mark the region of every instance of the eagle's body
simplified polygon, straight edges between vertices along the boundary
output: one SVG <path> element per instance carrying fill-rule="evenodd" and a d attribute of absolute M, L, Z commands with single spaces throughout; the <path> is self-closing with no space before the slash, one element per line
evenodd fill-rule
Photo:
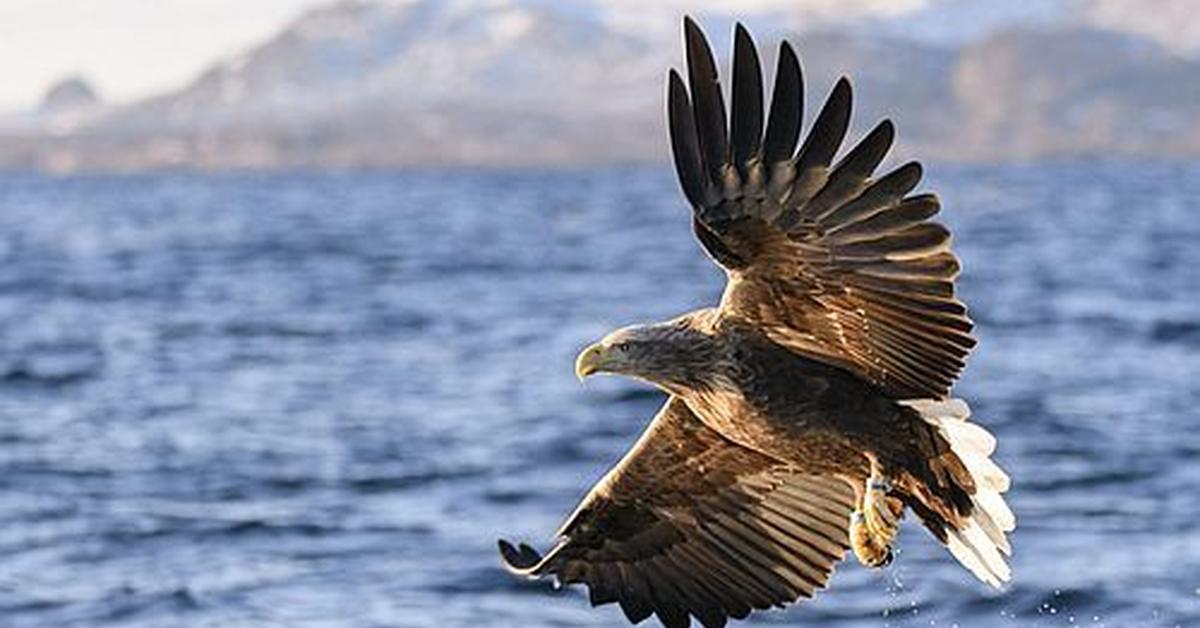
<path fill-rule="evenodd" d="M 909 432 L 908 418 L 896 403 L 856 377 L 840 369 L 810 359 L 777 346 L 753 326 L 720 319 L 716 310 L 704 310 L 677 319 L 675 323 L 699 331 L 712 346 L 709 359 L 702 368 L 694 367 L 682 383 L 669 382 L 662 385 L 679 398 L 708 427 L 741 446 L 784 460 L 807 472 L 840 474 L 858 480 L 865 480 L 870 470 L 862 451 L 894 460 L 894 442 L 876 439 L 883 424 L 890 434 L 898 428 Z"/>
<path fill-rule="evenodd" d="M 798 152 L 802 96 L 800 66 L 789 45 L 782 45 L 769 116 L 764 116 L 761 70 L 753 42 L 739 25 L 736 36 L 730 124 L 710 50 L 695 23 L 685 19 L 690 91 L 672 71 L 668 95 L 672 149 L 683 190 L 694 208 L 693 228 L 700 243 L 730 278 L 720 304 L 661 323 L 622 328 L 583 351 L 576 364 L 577 374 L 616 373 L 646 381 L 669 394 L 666 403 L 629 453 L 598 483 L 559 530 L 557 544 L 546 555 L 501 541 L 503 558 L 514 573 L 588 584 L 593 604 L 617 602 L 634 623 L 654 614 L 670 628 L 687 626 L 692 616 L 710 628 L 761 609 L 788 604 L 823 587 L 848 548 L 870 568 L 890 563 L 899 520 L 907 509 L 977 577 L 996 586 L 1009 579 L 1007 534 L 1016 523 L 1001 494 L 1009 488 L 1008 476 L 990 460 L 996 439 L 968 419 L 967 405 L 948 394 L 974 342 L 965 308 L 954 295 L 953 281 L 959 270 L 947 229 L 927 220 L 940 209 L 932 194 L 908 195 L 921 179 L 920 165 L 908 163 L 877 179 L 872 176 L 893 141 L 894 128 L 885 120 L 833 165 L 850 120 L 850 83 L 839 80 Z"/>

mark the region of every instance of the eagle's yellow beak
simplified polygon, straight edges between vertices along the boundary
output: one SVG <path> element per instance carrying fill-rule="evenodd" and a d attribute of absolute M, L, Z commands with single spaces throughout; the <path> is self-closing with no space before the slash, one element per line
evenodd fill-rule
<path fill-rule="evenodd" d="M 578 378 L 582 380 L 586 377 L 599 371 L 603 364 L 606 358 L 606 350 L 601 344 L 594 344 L 589 346 L 580 353 L 575 364 L 575 371 Z"/>

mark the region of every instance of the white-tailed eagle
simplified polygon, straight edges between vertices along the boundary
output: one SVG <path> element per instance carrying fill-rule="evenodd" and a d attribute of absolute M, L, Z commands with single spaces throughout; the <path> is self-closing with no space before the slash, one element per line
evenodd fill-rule
<path fill-rule="evenodd" d="M 687 83 L 673 70 L 668 79 L 668 117 L 674 160 L 699 242 L 729 276 L 720 304 L 666 322 L 622 328 L 584 350 L 576 363 L 579 377 L 602 371 L 642 379 L 670 396 L 631 451 L 592 489 L 557 533 L 557 541 L 544 556 L 527 545 L 499 544 L 507 568 L 520 575 L 587 584 L 593 604 L 618 603 L 632 623 L 654 614 L 669 628 L 689 626 L 691 616 L 711 628 L 759 609 L 787 605 L 824 587 L 848 548 L 868 567 L 889 563 L 899 521 L 908 510 L 973 574 L 996 587 L 1010 579 L 1008 535 L 1016 520 L 1001 496 L 1009 487 L 1009 477 L 990 459 L 996 439 L 968 418 L 967 404 L 948 395 L 974 342 L 965 306 L 955 296 L 954 281 L 960 269 L 946 228 L 930 220 L 940 209 L 934 194 L 913 194 L 923 171 L 914 161 L 876 178 L 874 172 L 893 143 L 894 125 L 885 119 L 835 163 L 849 125 L 852 87 L 845 78 L 837 82 L 800 147 L 803 93 L 800 63 L 789 43 L 781 44 L 770 108 L 764 107 L 763 78 L 755 45 L 743 26 L 736 27 L 729 120 L 711 51 L 696 23 L 685 18 Z"/>

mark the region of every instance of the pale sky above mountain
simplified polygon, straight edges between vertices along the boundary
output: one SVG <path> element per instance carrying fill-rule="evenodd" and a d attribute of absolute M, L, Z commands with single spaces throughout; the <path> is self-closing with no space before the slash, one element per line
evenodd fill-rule
<path fill-rule="evenodd" d="M 1195 0 L 1143 0 L 1137 3 L 1126 0 L 1091 0 L 1086 9 L 1086 16 L 1089 21 L 1102 27 L 1126 30 L 1147 36 L 1180 53 L 1190 53 L 1200 49 L 1200 21 L 1197 17 L 1197 10 L 1200 6 Z"/>
<path fill-rule="evenodd" d="M 186 83 L 208 64 L 267 37 L 308 7 L 324 4 L 329 0 L 3 0 L 0 4 L 0 106 L 0 111 L 35 107 L 48 85 L 65 76 L 78 73 L 89 79 L 105 99 L 128 100 Z"/>

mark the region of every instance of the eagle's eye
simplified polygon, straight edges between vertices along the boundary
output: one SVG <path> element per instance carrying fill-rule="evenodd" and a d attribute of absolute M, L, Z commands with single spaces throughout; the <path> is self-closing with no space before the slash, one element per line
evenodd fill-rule
<path fill-rule="evenodd" d="M 613 346 L 619 352 L 624 353 L 628 352 L 631 348 L 631 342 L 620 342 Z"/>

